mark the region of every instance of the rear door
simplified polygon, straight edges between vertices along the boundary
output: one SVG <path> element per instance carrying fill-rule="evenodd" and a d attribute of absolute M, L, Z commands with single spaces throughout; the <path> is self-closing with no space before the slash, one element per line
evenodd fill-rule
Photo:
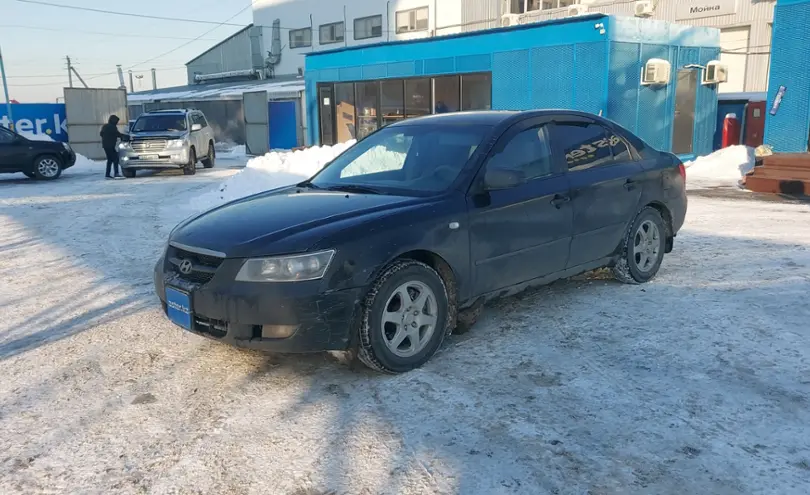
<path fill-rule="evenodd" d="M 628 224 L 635 216 L 642 194 L 644 170 L 640 163 L 634 160 L 624 139 L 616 133 L 593 121 L 573 118 L 565 121 L 558 121 L 552 129 L 555 152 L 559 154 L 568 168 L 568 176 L 573 213 L 573 224 L 571 250 L 566 267 L 572 268 L 610 256 L 623 240 Z"/>
<path fill-rule="evenodd" d="M 564 269 L 568 257 L 573 217 L 571 205 L 565 200 L 568 196 L 568 185 L 564 170 L 560 169 L 559 162 L 554 160 L 551 152 L 548 119 L 529 119 L 510 128 L 497 142 L 483 166 L 468 198 L 470 217 L 470 246 L 473 265 L 475 293 L 480 295 L 526 282 Z M 483 177 L 488 169 L 499 169 L 522 171 L 527 182 L 512 188 L 487 191 L 482 188 Z"/>

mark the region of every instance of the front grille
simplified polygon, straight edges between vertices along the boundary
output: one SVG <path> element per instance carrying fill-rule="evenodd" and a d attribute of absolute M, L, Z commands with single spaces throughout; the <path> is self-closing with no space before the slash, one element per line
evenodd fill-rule
<path fill-rule="evenodd" d="M 167 145 L 167 139 L 151 139 L 149 140 L 135 140 L 131 142 L 131 146 L 133 151 L 140 152 L 156 151 L 161 151 L 165 149 Z"/>
<path fill-rule="evenodd" d="M 204 284 L 210 281 L 223 261 L 223 258 L 215 256 L 201 254 L 177 248 L 173 246 L 169 246 L 167 257 L 171 271 L 176 274 L 182 279 L 194 283 Z M 185 273 L 180 269 L 185 262 L 190 262 L 191 266 L 191 272 Z"/>

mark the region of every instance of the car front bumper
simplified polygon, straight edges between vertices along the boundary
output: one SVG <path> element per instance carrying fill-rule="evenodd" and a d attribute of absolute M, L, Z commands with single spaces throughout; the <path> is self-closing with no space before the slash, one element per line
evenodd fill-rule
<path fill-rule="evenodd" d="M 122 168 L 142 169 L 175 169 L 185 166 L 189 160 L 189 149 L 181 148 L 179 149 L 167 149 L 158 151 L 140 152 L 136 152 L 131 150 L 119 149 L 119 161 Z"/>
<path fill-rule="evenodd" d="M 187 331 L 238 347 L 282 353 L 317 352 L 331 350 L 345 350 L 349 348 L 362 290 L 352 289 L 322 293 L 320 280 L 294 283 L 254 283 L 236 282 L 235 277 L 244 260 L 225 259 L 211 280 L 205 283 L 191 282 L 175 272 L 164 256 L 155 264 L 154 279 L 156 292 L 161 301 L 164 313 L 168 315 L 166 288 L 172 288 L 188 294 L 190 299 L 191 327 Z"/>

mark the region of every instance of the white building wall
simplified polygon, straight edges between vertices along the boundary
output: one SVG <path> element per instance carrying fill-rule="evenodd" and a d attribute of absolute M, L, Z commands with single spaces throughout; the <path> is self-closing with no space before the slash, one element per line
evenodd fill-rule
<path fill-rule="evenodd" d="M 275 75 L 295 74 L 304 67 L 304 55 L 309 52 L 390 41 L 415 39 L 461 32 L 462 15 L 461 0 L 344 0 L 340 2 L 327 2 L 323 0 L 258 0 L 254 3 L 253 12 L 254 25 L 263 27 L 264 54 L 271 49 L 272 35 L 272 24 L 275 19 L 280 19 L 282 54 L 281 61 L 275 68 Z M 397 34 L 395 21 L 397 12 L 422 7 L 428 7 L 428 29 L 424 31 Z M 354 40 L 354 19 L 382 14 L 383 20 L 382 36 L 361 40 Z M 319 41 L 319 25 L 345 21 L 344 41 L 322 45 Z M 312 27 L 312 43 L 310 47 L 290 48 L 289 30 Z"/>

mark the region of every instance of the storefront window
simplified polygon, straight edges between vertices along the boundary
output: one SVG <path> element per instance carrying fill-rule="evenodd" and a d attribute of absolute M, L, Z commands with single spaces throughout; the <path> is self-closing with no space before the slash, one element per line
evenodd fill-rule
<path fill-rule="evenodd" d="M 377 82 L 369 82 L 365 83 L 356 83 L 357 105 L 357 122 L 358 126 L 357 133 L 357 139 L 362 139 L 373 132 L 378 128 L 378 105 L 379 95 L 378 97 L 379 85 Z"/>
<path fill-rule="evenodd" d="M 354 84 L 351 83 L 335 84 L 336 116 L 336 124 L 337 122 L 336 132 L 337 142 L 345 142 L 356 138 L 355 113 L 355 105 Z"/>
<path fill-rule="evenodd" d="M 473 74 L 461 76 L 461 90 L 462 110 L 491 110 L 491 74 Z"/>
<path fill-rule="evenodd" d="M 434 113 L 438 114 L 459 111 L 460 107 L 460 80 L 458 76 L 448 76 L 446 77 L 438 77 L 434 79 Z"/>
<path fill-rule="evenodd" d="M 431 88 L 430 79 L 426 78 L 422 79 L 409 79 L 405 81 L 405 109 L 406 117 L 413 117 L 427 115 L 431 114 Z"/>
<path fill-rule="evenodd" d="M 381 109 L 383 126 L 402 120 L 404 117 L 404 93 L 403 80 L 386 80 L 381 82 Z"/>

